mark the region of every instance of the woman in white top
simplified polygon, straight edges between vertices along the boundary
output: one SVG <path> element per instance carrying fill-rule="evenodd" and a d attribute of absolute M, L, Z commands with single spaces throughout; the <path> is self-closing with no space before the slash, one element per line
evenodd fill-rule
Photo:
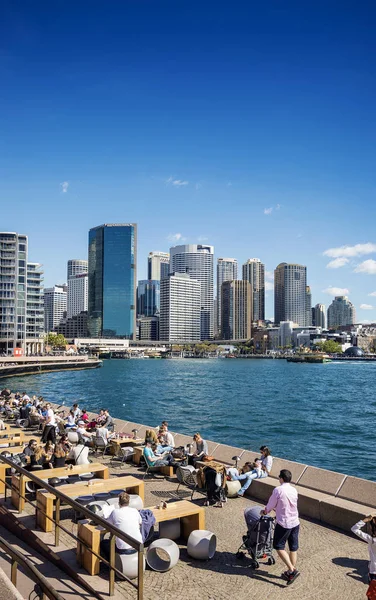
<path fill-rule="evenodd" d="M 376 579 L 376 515 L 369 515 L 355 524 L 351 529 L 352 532 L 368 544 L 369 559 L 369 582 Z M 361 530 L 367 524 L 365 523 L 370 523 L 371 527 L 371 535 L 370 535 Z"/>
<path fill-rule="evenodd" d="M 245 480 L 243 485 L 237 494 L 242 497 L 251 484 L 253 479 L 261 478 L 265 478 L 270 474 L 272 467 L 273 462 L 273 458 L 268 447 L 264 445 L 260 447 L 261 455 L 261 468 L 257 468 L 246 472 L 240 475 L 236 475 L 232 474 L 232 480 Z"/>

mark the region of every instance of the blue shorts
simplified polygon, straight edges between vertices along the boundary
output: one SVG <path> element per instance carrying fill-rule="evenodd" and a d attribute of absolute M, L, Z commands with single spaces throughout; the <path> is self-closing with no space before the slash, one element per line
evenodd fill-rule
<path fill-rule="evenodd" d="M 289 529 L 283 527 L 277 523 L 275 527 L 273 543 L 273 548 L 277 550 L 284 550 L 287 541 L 288 542 L 289 550 L 294 552 L 298 550 L 299 546 L 298 540 L 299 534 L 300 525 L 297 525 L 296 527 Z"/>

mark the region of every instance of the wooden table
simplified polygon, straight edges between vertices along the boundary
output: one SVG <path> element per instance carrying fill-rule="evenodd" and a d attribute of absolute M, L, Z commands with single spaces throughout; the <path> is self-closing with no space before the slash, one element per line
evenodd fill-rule
<path fill-rule="evenodd" d="M 119 454 L 119 450 L 121 447 L 128 446 L 135 446 L 143 443 L 145 441 L 141 438 L 137 438 L 135 439 L 133 438 L 124 437 L 122 438 L 112 438 L 109 440 L 110 448 L 109 448 L 111 454 L 116 456 Z"/>
<path fill-rule="evenodd" d="M 126 476 L 122 477 L 116 477 L 99 482 L 89 486 L 85 481 L 81 484 L 71 484 L 59 486 L 59 491 L 63 493 L 68 497 L 73 498 L 84 495 L 89 495 L 119 489 L 126 490 L 139 495 L 144 502 L 144 482 L 132 476 Z M 48 517 L 52 518 L 54 505 L 55 495 L 40 489 L 37 493 L 37 524 L 43 531 L 52 532 L 53 523 Z M 90 468 L 93 465 L 85 465 Z"/>
<path fill-rule="evenodd" d="M 5 444 L 11 445 L 26 445 L 31 440 L 35 440 L 40 441 L 35 435 L 26 435 L 22 432 L 18 434 L 14 434 L 11 432 L 4 437 L 0 438 L 0 450 L 1 452 L 1 447 L 6 448 Z"/>
<path fill-rule="evenodd" d="M 140 465 L 140 461 L 142 454 L 143 456 L 143 451 L 145 447 L 146 446 L 138 446 L 134 448 L 133 462 L 137 465 Z"/>
<path fill-rule="evenodd" d="M 157 523 L 173 519 L 180 518 L 183 532 L 183 537 L 187 539 L 192 531 L 199 529 L 205 529 L 205 509 L 187 500 L 183 500 L 178 502 L 168 503 L 166 509 L 160 509 L 154 506 L 148 508 L 153 512 Z M 89 520 L 83 520 L 78 522 L 78 538 L 87 544 L 89 548 L 77 541 L 77 560 L 85 569 L 91 575 L 97 575 L 100 570 L 100 560 L 89 550 L 91 549 L 98 554 L 100 554 L 100 546 L 101 536 L 105 533 L 105 529 L 99 526 L 93 525 Z"/>
<path fill-rule="evenodd" d="M 84 473 L 95 473 L 100 478 L 105 480 L 109 478 L 109 468 L 101 463 L 93 463 L 86 465 L 74 465 L 72 469 L 65 467 L 37 470 L 32 473 L 41 480 L 48 479 L 54 477 L 60 478 L 67 477 L 71 475 L 80 475 Z M 13 506 L 21 512 L 24 510 L 25 501 L 24 498 L 26 490 L 25 484 L 30 479 L 24 476 L 21 480 L 18 474 L 14 474 L 12 477 L 12 482 L 11 501 Z"/>
<path fill-rule="evenodd" d="M 25 429 L 18 427 L 12 427 L 8 425 L 7 424 L 4 430 L 0 430 L 0 438 L 4 436 L 15 434 L 25 433 Z"/>

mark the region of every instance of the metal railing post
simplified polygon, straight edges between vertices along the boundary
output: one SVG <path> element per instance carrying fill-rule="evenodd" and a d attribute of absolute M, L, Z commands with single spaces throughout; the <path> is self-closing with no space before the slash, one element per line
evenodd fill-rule
<path fill-rule="evenodd" d="M 14 586 L 17 587 L 17 570 L 18 564 L 16 560 L 12 559 L 11 564 L 11 581 Z"/>
<path fill-rule="evenodd" d="M 21 491 L 21 490 L 25 489 L 24 484 L 24 476 L 25 475 L 21 474 L 19 476 L 19 491 L 18 489 L 19 497 L 19 513 L 21 514 L 24 508 L 24 500 L 25 499 L 21 498 L 21 494 L 23 495 Z"/>
<path fill-rule="evenodd" d="M 115 577 L 115 573 L 114 569 L 115 565 L 115 543 L 116 539 L 115 535 L 111 534 L 110 539 L 110 564 L 109 585 L 109 595 L 112 596 L 114 595 Z"/>
<path fill-rule="evenodd" d="M 55 547 L 59 545 L 59 540 L 60 530 L 59 526 L 60 520 L 60 508 L 61 500 L 60 498 L 56 498 L 56 503 L 55 524 Z"/>
<path fill-rule="evenodd" d="M 143 600 L 143 587 L 144 579 L 143 581 L 144 575 L 144 552 L 142 551 L 138 551 L 138 578 L 137 585 L 138 583 L 137 594 L 137 600 Z"/>

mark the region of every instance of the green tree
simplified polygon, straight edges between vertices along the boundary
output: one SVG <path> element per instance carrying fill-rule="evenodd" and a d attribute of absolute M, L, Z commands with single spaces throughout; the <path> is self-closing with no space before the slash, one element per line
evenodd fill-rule
<path fill-rule="evenodd" d="M 45 337 L 45 344 L 50 346 L 54 348 L 63 348 L 67 345 L 67 341 L 63 335 L 62 334 L 48 333 Z"/>
<path fill-rule="evenodd" d="M 316 348 L 326 353 L 333 354 L 338 353 L 342 353 L 342 349 L 341 345 L 333 340 L 326 340 L 320 342 L 316 344 Z"/>

